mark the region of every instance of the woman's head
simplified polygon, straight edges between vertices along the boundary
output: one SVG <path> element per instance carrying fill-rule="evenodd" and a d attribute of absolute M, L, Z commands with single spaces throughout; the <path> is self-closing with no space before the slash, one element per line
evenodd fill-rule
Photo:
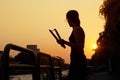
<path fill-rule="evenodd" d="M 71 10 L 67 12 L 66 17 L 68 22 L 70 26 L 77 25 L 75 26 L 80 26 L 79 14 L 78 13 L 76 10 Z"/>

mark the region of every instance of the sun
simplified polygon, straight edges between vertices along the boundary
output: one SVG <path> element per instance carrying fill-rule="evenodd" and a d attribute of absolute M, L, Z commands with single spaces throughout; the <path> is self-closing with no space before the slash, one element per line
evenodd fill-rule
<path fill-rule="evenodd" d="M 97 47 L 97 45 L 95 43 L 93 46 L 93 49 L 96 49 Z"/>

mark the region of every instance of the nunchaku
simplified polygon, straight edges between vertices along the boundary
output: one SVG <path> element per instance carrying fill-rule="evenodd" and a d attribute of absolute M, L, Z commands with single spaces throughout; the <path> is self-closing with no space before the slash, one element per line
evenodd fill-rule
<path fill-rule="evenodd" d="M 61 40 L 61 38 L 57 30 L 58 29 L 52 29 L 54 30 L 49 29 L 49 31 L 56 40 Z M 62 44 L 60 45 L 64 48 L 66 48 L 64 44 Z M 55 31 L 56 35 L 55 35 L 53 31 Z"/>

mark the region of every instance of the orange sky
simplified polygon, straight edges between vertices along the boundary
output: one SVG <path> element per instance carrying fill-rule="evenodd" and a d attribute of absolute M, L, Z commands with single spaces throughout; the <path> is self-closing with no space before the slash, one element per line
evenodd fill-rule
<path fill-rule="evenodd" d="M 3 50 L 5 45 L 9 43 L 11 43 L 24 47 L 26 47 L 27 44 L 34 44 L 38 45 L 38 48 L 40 48 L 40 51 L 43 52 L 47 53 L 53 56 L 60 56 L 65 59 L 66 63 L 69 63 L 69 58 L 70 48 L 68 47 L 65 49 L 64 49 L 57 44 L 55 40 L 49 32 L 49 31 L 47 30 L 56 28 L 60 34 L 62 38 L 68 40 L 69 36 L 71 32 L 71 29 L 66 21 L 66 19 L 65 17 L 68 10 L 74 9 L 78 11 L 80 15 L 81 25 L 85 31 L 86 36 L 85 47 L 85 56 L 86 54 L 87 58 L 91 58 L 91 56 L 93 53 L 92 49 L 99 35 L 99 32 L 103 31 L 103 25 L 104 25 L 103 21 L 98 14 L 99 8 L 99 7 L 102 3 L 102 0 L 57 0 L 0 0 L 0 50 Z"/>

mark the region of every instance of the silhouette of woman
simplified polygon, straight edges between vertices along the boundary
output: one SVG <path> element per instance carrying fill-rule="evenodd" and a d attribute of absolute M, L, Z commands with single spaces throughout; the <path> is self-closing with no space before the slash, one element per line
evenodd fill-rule
<path fill-rule="evenodd" d="M 87 66 L 87 60 L 85 55 L 84 54 L 84 49 L 85 35 L 84 31 L 80 25 L 79 15 L 77 11 L 75 10 L 71 10 L 67 12 L 66 16 L 68 23 L 72 29 L 73 29 L 69 38 L 69 41 L 66 41 L 62 39 L 57 41 L 59 44 L 64 44 L 71 47 L 71 49 L 70 60 L 71 60 L 69 69 L 68 80 L 83 80 L 85 79 L 85 75 Z"/>

